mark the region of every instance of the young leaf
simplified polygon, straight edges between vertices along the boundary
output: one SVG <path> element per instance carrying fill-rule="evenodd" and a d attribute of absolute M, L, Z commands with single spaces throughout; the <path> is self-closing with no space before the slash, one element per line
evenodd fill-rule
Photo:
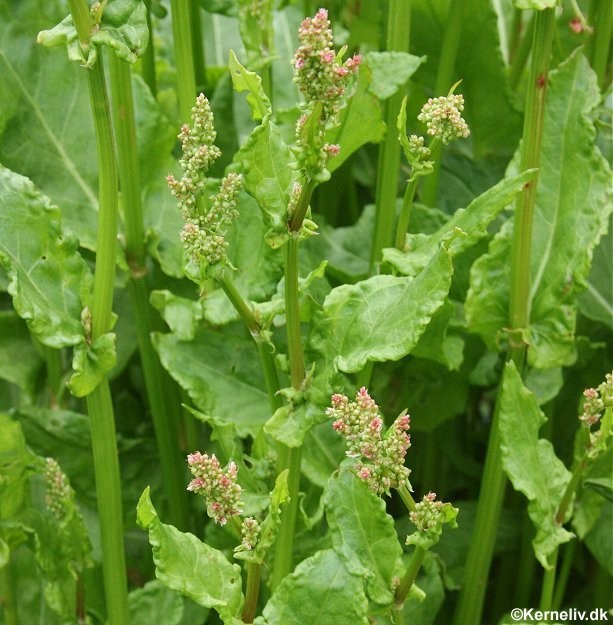
<path fill-rule="evenodd" d="M 149 541 L 153 549 L 153 556 L 156 567 L 156 576 L 162 583 L 188 597 L 203 607 L 215 608 L 223 616 L 230 616 L 239 612 L 243 601 L 240 567 L 236 564 L 231 564 L 221 552 L 199 541 L 193 534 L 181 532 L 174 527 L 161 522 L 151 501 L 148 486 L 140 498 L 137 508 L 137 518 L 139 525 L 149 533 Z"/>
<path fill-rule="evenodd" d="M 368 360 L 377 361 L 397 360 L 408 354 L 416 344 L 434 314 L 442 304 L 448 293 L 453 272 L 451 257 L 445 248 L 441 247 L 426 267 L 414 278 L 379 275 L 353 285 L 344 285 L 333 289 L 324 302 L 323 316 L 316 318 L 314 329 L 313 346 L 323 354 L 335 354 L 337 367 L 343 372 L 355 372 L 361 370 Z"/>
<path fill-rule="evenodd" d="M 230 51 L 229 67 L 234 88 L 237 92 L 248 91 L 246 98 L 251 110 L 253 120 L 259 121 L 269 119 L 271 112 L 271 104 L 263 89 L 261 77 L 257 74 L 248 70 L 239 63 L 234 51 Z"/>
<path fill-rule="evenodd" d="M 141 0 L 115 0 L 104 6 L 101 21 L 98 28 L 94 29 L 90 39 L 91 45 L 86 55 L 79 43 L 77 33 L 70 15 L 52 29 L 41 31 L 37 38 L 37 42 L 48 47 L 66 44 L 70 60 L 79 62 L 90 68 L 96 61 L 98 52 L 97 45 L 106 45 L 113 49 L 120 59 L 133 64 L 144 52 L 147 47 L 149 35 L 146 20 L 146 6 Z"/>
<path fill-rule="evenodd" d="M 556 454 L 550 441 L 538 438 L 538 430 L 545 421 L 545 417 L 539 408 L 537 400 L 524 386 L 513 362 L 508 362 L 505 369 L 500 402 L 500 431 L 503 466 L 515 489 L 522 492 L 529 499 L 528 512 L 536 528 L 536 536 L 532 542 L 537 558 L 545 568 L 549 568 L 548 557 L 559 545 L 571 539 L 574 535 L 556 523 L 555 516 L 565 490 L 572 476 Z"/>
<path fill-rule="evenodd" d="M 75 346 L 72 365 L 74 372 L 67 384 L 71 392 L 77 397 L 83 397 L 89 394 L 106 376 L 116 363 L 115 338 L 115 333 L 107 333 L 102 335 L 91 344 L 83 343 Z"/>
<path fill-rule="evenodd" d="M 351 471 L 346 469 L 329 479 L 324 492 L 324 503 L 326 507 L 326 515 L 330 528 L 334 549 L 343 560 L 350 571 L 366 577 L 366 588 L 369 598 L 381 606 L 390 605 L 394 597 L 392 586 L 392 578 L 402 574 L 402 551 L 392 519 L 386 512 L 384 500 L 377 496 Z"/>
<path fill-rule="evenodd" d="M 368 90 L 380 100 L 386 99 L 393 95 L 400 88 L 405 85 L 411 76 L 418 70 L 420 65 L 426 61 L 426 57 L 418 57 L 405 52 L 393 51 L 384 51 L 380 52 L 370 51 L 364 55 L 360 74 L 364 66 L 368 67 L 372 76 Z"/>
<path fill-rule="evenodd" d="M 264 608 L 262 615 L 255 620 L 255 625 L 326 625 L 369 625 L 366 616 L 368 603 L 364 592 L 362 579 L 350 572 L 334 550 L 328 549 L 317 553 L 297 566 L 294 572 L 282 581 Z"/>
<path fill-rule="evenodd" d="M 77 251 L 78 244 L 77 239 L 60 229 L 60 211 L 43 195 L 37 191 L 29 180 L 0 166 L 0 263 L 6 270 L 10 281 L 8 289 L 13 299 L 13 304 L 19 316 L 26 320 L 30 329 L 43 344 L 56 348 L 78 344 L 84 341 L 84 331 L 80 318 L 84 303 L 88 299 L 91 286 L 91 275 L 84 261 Z"/>
<path fill-rule="evenodd" d="M 584 288 L 594 248 L 604 232 L 610 208 L 607 203 L 610 174 L 608 165 L 595 144 L 595 129 L 588 116 L 600 99 L 595 76 L 582 54 L 578 50 L 550 76 L 551 81 L 545 114 L 541 164 L 537 187 L 531 262 L 531 309 L 530 326 L 526 329 L 529 361 L 535 367 L 546 369 L 568 364 L 575 359 L 574 335 L 576 312 L 575 295 Z M 466 312 L 470 328 L 481 335 L 492 350 L 496 350 L 508 324 L 509 276 L 509 260 L 513 224 L 509 221 L 492 242 L 488 253 L 474 263 L 471 274 L 471 287 L 466 300 Z"/>

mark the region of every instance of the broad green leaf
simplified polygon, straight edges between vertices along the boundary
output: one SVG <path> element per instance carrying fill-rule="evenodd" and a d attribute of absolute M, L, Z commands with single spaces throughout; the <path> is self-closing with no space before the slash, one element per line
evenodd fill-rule
<path fill-rule="evenodd" d="M 13 304 L 19 316 L 26 320 L 31 331 L 43 344 L 56 348 L 78 344 L 84 341 L 84 330 L 80 320 L 82 310 L 89 297 L 91 275 L 84 261 L 77 251 L 78 243 L 75 237 L 60 229 L 60 210 L 37 190 L 29 180 L 0 166 L 0 263 L 6 270 L 10 281 L 8 290 L 13 299 Z"/>
<path fill-rule="evenodd" d="M 406 83 L 409 79 L 426 60 L 426 57 L 418 57 L 405 52 L 391 51 L 376 52 L 371 50 L 363 56 L 363 64 L 360 68 L 360 73 L 363 66 L 367 66 L 370 70 L 372 77 L 368 90 L 381 100 L 387 99 Z"/>
<path fill-rule="evenodd" d="M 376 97 L 370 90 L 371 80 L 370 69 L 366 66 L 361 66 L 358 71 L 357 84 L 353 93 L 348 89 L 346 106 L 341 115 L 341 125 L 326 133 L 326 139 L 329 143 L 341 145 L 340 155 L 330 159 L 326 166 L 329 172 L 333 172 L 341 166 L 351 154 L 364 144 L 381 142 L 385 134 L 385 125 L 381 118 L 382 114 L 380 105 Z"/>
<path fill-rule="evenodd" d="M 191 533 L 182 533 L 174 527 L 161 522 L 151 501 L 148 486 L 140 498 L 137 508 L 137 518 L 139 525 L 149 533 L 149 541 L 153 549 L 153 557 L 156 567 L 156 576 L 162 583 L 188 597 L 203 607 L 215 608 L 222 615 L 230 615 L 238 613 L 243 602 L 240 566 L 229 562 L 222 552 L 203 543 Z"/>
<path fill-rule="evenodd" d="M 304 475 L 314 484 L 322 488 L 326 485 L 330 476 L 339 466 L 342 460 L 346 457 L 345 452 L 346 448 L 344 439 L 333 430 L 331 419 L 312 428 L 311 428 L 304 441 L 302 448 L 302 456 L 301 469 Z"/>
<path fill-rule="evenodd" d="M 91 393 L 106 376 L 116 363 L 115 338 L 115 333 L 107 333 L 97 338 L 92 344 L 81 343 L 75 347 L 72 365 L 74 372 L 67 384 L 72 393 L 77 397 L 83 397 Z"/>
<path fill-rule="evenodd" d="M 149 582 L 142 587 L 132 590 L 128 595 L 130 617 L 129 622 L 133 625 L 149 625 L 153 622 L 159 621 L 167 625 L 181 625 L 183 614 L 183 602 L 180 594 L 164 587 L 159 581 L 155 580 Z"/>
<path fill-rule="evenodd" d="M 597 522 L 585 538 L 585 543 L 590 551 L 602 567 L 611 575 L 613 575 L 613 558 L 610 557 L 613 550 L 613 542 L 611 530 L 611 526 L 613 522 L 613 504 L 607 500 L 603 505 L 601 514 Z"/>
<path fill-rule="evenodd" d="M 147 48 L 149 36 L 146 20 L 146 6 L 141 0 L 115 0 L 104 6 L 99 27 L 93 30 L 90 41 L 92 45 L 87 52 L 83 51 L 78 41 L 77 33 L 70 15 L 52 29 L 41 31 L 38 36 L 37 42 L 48 47 L 63 45 L 67 46 L 69 60 L 81 62 L 85 67 L 90 67 L 95 63 L 98 53 L 97 46 L 106 45 L 113 49 L 121 60 L 134 64 Z"/>
<path fill-rule="evenodd" d="M 530 326 L 525 330 L 529 346 L 528 359 L 533 366 L 546 369 L 569 364 L 575 359 L 574 335 L 576 312 L 576 294 L 585 288 L 594 248 L 605 231 L 610 208 L 607 203 L 607 191 L 610 185 L 610 173 L 608 165 L 595 145 L 595 129 L 588 116 L 599 100 L 595 76 L 581 53 L 577 51 L 552 74 L 546 107 L 532 240 L 530 301 L 531 305 Z M 505 335 L 504 330 L 508 325 L 510 256 L 513 223 L 509 221 L 491 242 L 489 252 L 473 265 L 470 290 L 466 302 L 466 312 L 470 329 L 480 334 L 492 350 L 497 350 Z"/>
<path fill-rule="evenodd" d="M 544 568 L 551 568 L 547 558 L 561 544 L 571 539 L 574 535 L 556 523 L 554 518 L 571 475 L 556 454 L 550 441 L 538 438 L 539 428 L 546 420 L 538 405 L 536 398 L 525 388 L 514 364 L 510 361 L 505 367 L 500 404 L 499 422 L 503 467 L 515 489 L 523 493 L 529 501 L 528 512 L 536 528 L 536 536 L 533 540 L 535 555 Z"/>
<path fill-rule="evenodd" d="M 466 209 L 458 209 L 448 221 L 432 234 L 426 235 L 422 234 L 408 235 L 405 248 L 409 251 L 403 252 L 394 248 L 384 249 L 383 259 L 403 275 L 415 276 L 427 264 L 437 251 L 441 241 L 450 239 L 447 248 L 452 258 L 463 252 L 488 234 L 487 228 L 499 213 L 512 202 L 515 197 L 534 176 L 536 172 L 533 170 L 505 178 L 473 200 Z M 451 236 L 456 232 L 461 232 L 464 236 Z"/>
<path fill-rule="evenodd" d="M 376 495 L 350 470 L 346 469 L 329 479 L 324 492 L 324 503 L 334 548 L 352 573 L 362 575 L 366 578 L 366 587 L 369 598 L 380 605 L 390 605 L 393 600 L 392 579 L 402 573 L 402 551 L 392 517 L 386 513 L 384 500 Z"/>
<path fill-rule="evenodd" d="M 0 378 L 7 380 L 15 384 L 22 390 L 31 395 L 33 392 L 43 364 L 42 360 L 32 343 L 31 336 L 24 321 L 17 316 L 14 311 L 0 311 Z"/>
<path fill-rule="evenodd" d="M 317 319 L 313 344 L 320 352 L 335 355 L 336 366 L 343 372 L 357 372 L 369 361 L 398 360 L 411 352 L 434 314 L 445 300 L 450 286 L 453 269 L 449 253 L 442 246 L 429 263 L 415 278 L 378 275 L 353 285 L 344 285 L 333 289 L 324 302 L 323 316 Z"/>
<path fill-rule="evenodd" d="M 203 318 L 202 301 L 190 299 L 176 295 L 168 290 L 160 290 L 158 291 L 152 291 L 150 297 L 150 302 L 153 307 L 158 310 L 176 338 L 182 341 L 190 341 L 194 338 L 197 328 L 200 324 Z"/>
<path fill-rule="evenodd" d="M 318 552 L 298 565 L 293 573 L 285 578 L 277 588 L 264 608 L 262 615 L 254 621 L 256 625 L 329 625 L 369 625 L 366 616 L 368 604 L 364 591 L 362 579 L 349 571 L 344 563 L 333 549 Z"/>
<path fill-rule="evenodd" d="M 235 156 L 235 162 L 240 164 L 244 173 L 245 189 L 257 202 L 264 215 L 267 225 L 276 233 L 282 233 L 286 231 L 285 224 L 288 204 L 294 176 L 291 167 L 294 160 L 289 147 L 285 142 L 280 131 L 273 123 L 268 121 L 254 129 L 248 140 Z"/>
<path fill-rule="evenodd" d="M 230 324 L 221 330 L 199 329 L 193 341 L 187 342 L 172 334 L 155 334 L 152 341 L 160 356 L 161 362 L 171 375 L 188 393 L 198 408 L 224 422 L 234 424 L 239 435 L 255 437 L 263 424 L 270 416 L 268 396 L 260 368 L 255 344 L 242 325 Z"/>
<path fill-rule="evenodd" d="M 20 424 L 4 413 L 0 413 L 0 521 L 5 521 L 16 515 L 22 507 L 29 492 L 28 485 L 28 479 L 31 472 L 30 466 L 34 456 L 28 451 Z M 11 542 L 0 526 L 3 537 L 11 547 Z"/>
<path fill-rule="evenodd" d="M 252 118 L 259 121 L 267 119 L 271 113 L 271 104 L 263 89 L 261 77 L 257 74 L 248 70 L 240 64 L 234 52 L 230 51 L 229 67 L 234 87 L 237 92 L 247 91 L 246 99 L 251 109 Z"/>
<path fill-rule="evenodd" d="M 588 318 L 603 323 L 613 330 L 613 223 L 609 222 L 608 231 L 594 251 L 590 273 L 586 281 L 586 290 L 578 295 L 578 300 L 580 313 Z"/>

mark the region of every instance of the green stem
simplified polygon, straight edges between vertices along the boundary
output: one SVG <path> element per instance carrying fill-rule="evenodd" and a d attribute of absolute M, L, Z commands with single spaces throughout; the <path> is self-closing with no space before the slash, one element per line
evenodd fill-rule
<path fill-rule="evenodd" d="M 517 89 L 518 86 L 528 60 L 532 48 L 533 32 L 533 20 L 531 19 L 526 28 L 526 32 L 519 44 L 512 61 L 509 72 L 509 87 L 513 90 Z"/>
<path fill-rule="evenodd" d="M 0 605 L 2 608 L 3 625 L 18 625 L 19 621 L 18 618 L 16 597 L 13 576 L 11 558 L 9 553 L 9 560 L 0 570 Z"/>
<path fill-rule="evenodd" d="M 598 78 L 598 83 L 602 91 L 606 90 L 607 82 L 607 68 L 610 58 L 609 49 L 610 51 L 612 13 L 610 0 L 595 0 L 591 12 L 592 16 L 591 23 L 594 28 L 594 35 L 589 49 L 591 64 Z"/>
<path fill-rule="evenodd" d="M 242 615 L 242 619 L 244 623 L 252 623 L 255 617 L 256 612 L 260 586 L 261 569 L 262 564 L 250 562 L 246 564 L 247 577 L 245 593 L 245 600 Z"/>
<path fill-rule="evenodd" d="M 90 423 L 101 539 L 103 576 L 107 611 L 107 621 L 116 625 L 128 625 L 127 583 L 123 540 L 124 534 L 120 476 L 112 402 L 108 380 L 104 379 L 87 397 L 87 404 Z"/>
<path fill-rule="evenodd" d="M 456 625 L 480 625 L 483 605 L 489 574 L 489 568 L 493 553 L 497 527 L 502 507 L 506 483 L 505 475 L 502 468 L 498 423 L 499 402 L 497 402 L 491 429 L 480 493 L 478 501 L 475 523 L 466 562 L 463 582 L 453 621 Z"/>
<path fill-rule="evenodd" d="M 294 212 L 290 217 L 288 228 L 291 233 L 297 233 L 300 231 L 314 191 L 317 185 L 315 181 L 308 179 L 303 185 L 300 196 L 297 202 Z"/>
<path fill-rule="evenodd" d="M 395 247 L 399 250 L 403 251 L 405 246 L 407 233 L 411 215 L 415 193 L 417 189 L 419 177 L 413 175 L 408 182 L 403 199 L 403 202 L 397 227 L 395 241 Z"/>
<path fill-rule="evenodd" d="M 190 2 L 191 20 L 191 33 L 195 82 L 202 90 L 206 83 L 205 47 L 204 47 L 201 16 L 201 10 L 199 2 Z"/>
<path fill-rule="evenodd" d="M 149 33 L 149 43 L 141 59 L 142 65 L 142 76 L 150 91 L 154 98 L 157 96 L 157 82 L 155 66 L 154 35 L 151 14 L 151 0 L 145 0 L 147 26 Z"/>
<path fill-rule="evenodd" d="M 582 478 L 589 461 L 586 455 L 576 465 L 571 475 L 571 478 L 558 507 L 555 517 L 555 521 L 558 525 L 562 525 L 565 522 L 569 506 Z"/>
<path fill-rule="evenodd" d="M 190 0 L 171 0 L 172 29 L 177 79 L 177 91 L 179 106 L 180 120 L 189 120 L 191 116 L 191 110 L 196 97 L 196 88 L 193 49 L 192 50 Z"/>
<path fill-rule="evenodd" d="M 435 86 L 435 96 L 446 95 L 454 81 L 454 76 L 457 54 L 462 30 L 463 8 L 466 0 L 451 0 L 448 13 Z M 430 207 L 435 205 L 437 197 L 442 156 L 442 143 L 438 142 L 431 149 L 431 155 L 429 159 L 433 161 L 433 170 L 425 179 L 422 187 L 421 200 Z"/>
<path fill-rule="evenodd" d="M 547 611 L 551 610 L 553 601 L 553 596 L 556 576 L 558 553 L 558 548 L 557 546 L 549 559 L 550 567 L 549 569 L 545 569 L 543 577 L 539 607 L 540 610 Z"/>
<path fill-rule="evenodd" d="M 509 62 L 511 65 L 514 61 L 522 35 L 523 25 L 523 10 L 514 7 L 511 28 L 509 34 L 509 43 L 508 47 L 509 55 Z"/>
<path fill-rule="evenodd" d="M 108 379 L 104 379 L 86 398 L 90 422 L 102 548 L 104 586 L 108 620 L 115 625 L 126 625 L 128 621 L 127 586 L 123 542 L 123 516 L 121 496 L 121 486 L 113 410 Z M 99 173 L 99 204 L 97 248 L 93 292 L 92 317 L 92 339 L 95 340 L 110 330 L 114 287 L 118 214 L 118 181 L 110 113 L 101 54 L 92 68 L 87 72 L 91 105 L 96 138 Z M 82 45 L 88 45 L 90 21 L 87 5 L 83 0 L 70 0 L 70 10 Z"/>
<path fill-rule="evenodd" d="M 274 359 L 272 348 L 262 336 L 262 329 L 255 317 L 251 309 L 244 300 L 229 277 L 224 276 L 218 280 L 220 284 L 230 301 L 239 314 L 242 320 L 256 344 L 264 377 L 269 400 L 269 404 L 272 412 L 276 411 L 282 404 L 280 397 L 278 394 L 280 388 L 277 369 Z"/>
<path fill-rule="evenodd" d="M 299 267 L 298 262 L 299 240 L 297 233 L 290 236 L 286 248 L 285 279 L 285 301 L 286 323 L 290 364 L 290 375 L 292 387 L 296 389 L 301 389 L 305 378 L 305 369 L 301 333 L 301 328 L 299 308 Z"/>
<path fill-rule="evenodd" d="M 406 507 L 409 512 L 416 510 L 416 504 L 406 484 L 402 484 L 396 489 Z"/>
<path fill-rule="evenodd" d="M 400 166 L 400 146 L 398 141 L 397 118 L 406 89 L 401 88 L 398 92 L 390 97 L 385 104 L 384 119 L 387 129 L 386 137 L 379 147 L 375 221 L 371 257 L 371 272 L 375 271 L 379 263 L 382 249 L 392 244 L 395 219 L 398 181 L 398 173 Z M 411 0 L 389 0 L 387 19 L 386 50 L 409 52 L 411 12 Z"/>
<path fill-rule="evenodd" d="M 59 350 L 39 343 L 41 349 L 45 359 L 47 374 L 47 385 L 50 392 L 50 405 L 57 408 L 60 404 L 64 386 L 63 381 L 62 352 Z"/>
<path fill-rule="evenodd" d="M 111 54 L 110 69 L 113 117 L 120 177 L 126 242 L 125 249 L 130 272 L 128 287 L 134 318 L 138 320 L 136 330 L 146 390 L 153 421 L 165 492 L 169 507 L 169 522 L 179 528 L 188 529 L 188 502 L 184 486 L 185 476 L 183 460 L 176 449 L 177 421 L 180 417 L 180 403 L 177 392 L 169 397 L 164 392 L 164 372 L 150 340 L 151 332 L 155 329 L 149 301 L 149 291 L 146 280 L 145 250 L 139 162 L 137 150 L 131 74 L 127 64 L 118 59 L 115 54 Z"/>
<path fill-rule="evenodd" d="M 535 14 L 534 21 L 534 29 L 531 65 L 529 75 L 520 162 L 520 171 L 539 167 L 543 129 L 545 104 L 555 18 L 554 9 L 546 9 Z M 530 267 L 533 221 L 538 176 L 527 183 L 517 203 L 514 225 L 511 255 L 510 309 L 509 313 L 511 330 L 522 330 L 528 327 L 530 306 Z M 526 343 L 515 335 L 512 339 L 510 356 L 521 371 L 525 359 Z"/>
<path fill-rule="evenodd" d="M 523 516 L 521 535 L 521 541 L 519 551 L 519 557 L 514 568 L 515 571 L 521 571 L 522 575 L 515 575 L 513 595 L 516 600 L 517 605 L 528 605 L 533 592 L 536 563 L 532 541 L 534 537 L 535 530 L 532 521 L 524 508 L 522 512 Z M 508 587 L 502 590 L 508 600 Z M 520 503 L 519 500 L 517 503 L 519 508 Z"/>
<path fill-rule="evenodd" d="M 396 618 L 395 625 L 402 625 L 403 619 L 403 606 L 407 596 L 412 586 L 416 579 L 427 550 L 420 546 L 416 546 L 410 560 L 405 574 L 395 592 L 394 605 L 393 611 Z"/>
<path fill-rule="evenodd" d="M 562 562 L 560 566 L 551 608 L 557 611 L 562 604 L 570 574 L 573 560 L 576 550 L 577 542 L 576 540 L 572 540 L 564 546 Z"/>

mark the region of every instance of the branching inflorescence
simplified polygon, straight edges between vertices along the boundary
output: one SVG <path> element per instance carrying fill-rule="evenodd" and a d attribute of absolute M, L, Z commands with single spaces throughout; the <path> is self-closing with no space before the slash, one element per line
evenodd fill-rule
<path fill-rule="evenodd" d="M 225 237 L 226 229 L 238 214 L 236 207 L 243 182 L 242 174 L 230 173 L 222 179 L 218 194 L 206 197 L 206 173 L 222 152 L 214 144 L 216 134 L 213 123 L 213 115 L 206 97 L 200 93 L 192 110 L 192 125 L 184 124 L 178 137 L 182 145 L 183 156 L 179 163 L 185 174 L 179 182 L 171 173 L 166 177 L 172 195 L 176 197 L 185 223 L 180 235 L 189 257 L 198 264 L 210 265 L 227 262 L 226 251 L 228 244 Z"/>

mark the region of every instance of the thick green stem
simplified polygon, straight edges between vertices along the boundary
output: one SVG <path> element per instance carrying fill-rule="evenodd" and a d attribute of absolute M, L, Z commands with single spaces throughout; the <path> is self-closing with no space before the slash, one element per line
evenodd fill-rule
<path fill-rule="evenodd" d="M 192 107 L 196 97 L 196 88 L 192 38 L 191 16 L 190 9 L 190 0 L 171 0 L 172 29 L 177 79 L 177 90 L 180 119 L 185 121 L 190 119 Z"/>
<path fill-rule="evenodd" d="M 9 560 L 0 570 L 0 605 L 2 608 L 2 616 L 4 625 L 18 625 L 19 621 L 18 619 L 16 598 L 10 554 Z"/>
<path fill-rule="evenodd" d="M 451 85 L 455 82 L 454 75 L 456 61 L 462 28 L 463 10 L 465 0 L 451 0 L 448 13 L 435 87 L 435 97 L 447 94 Z M 434 163 L 432 173 L 426 177 L 422 186 L 421 199 L 427 205 L 434 206 L 437 198 L 441 162 L 442 158 L 442 143 L 437 142 L 431 149 L 430 159 Z"/>
<path fill-rule="evenodd" d="M 610 57 L 612 10 L 610 0 L 594 0 L 591 12 L 591 18 L 590 22 L 594 29 L 594 35 L 589 49 L 591 64 L 598 78 L 598 82 L 601 90 L 605 91 L 607 84 L 607 68 Z"/>
<path fill-rule="evenodd" d="M 473 532 L 467 558 L 462 586 L 454 618 L 454 625 L 481 625 L 481 615 L 489 574 L 489 569 L 494 549 L 495 537 L 502 506 L 506 484 L 505 475 L 502 468 L 498 421 L 498 409 L 498 401 L 492 425 Z"/>
<path fill-rule="evenodd" d="M 242 617 L 243 622 L 248 624 L 253 622 L 256 612 L 260 586 L 261 570 L 262 564 L 250 562 L 246 564 L 247 577 L 245 593 L 245 600 L 243 608 Z"/>
<path fill-rule="evenodd" d="M 128 625 L 127 586 L 123 541 L 123 517 L 119 468 L 112 401 L 108 382 L 106 378 L 86 397 L 90 422 L 102 548 L 104 585 L 108 621 L 116 625 Z M 87 72 L 91 105 L 96 138 L 99 173 L 99 203 L 97 248 L 94 278 L 92 313 L 92 340 L 96 339 L 110 330 L 114 287 L 118 212 L 118 181 L 110 111 L 106 88 L 104 71 L 101 54 L 92 68 Z M 82 0 L 70 0 L 70 9 L 82 46 L 88 46 L 90 22 L 87 4 Z"/>
<path fill-rule="evenodd" d="M 177 392 L 169 397 L 165 395 L 164 372 L 150 340 L 154 325 L 149 299 L 149 291 L 146 280 L 145 250 L 140 177 L 130 68 L 112 53 L 110 61 L 110 71 L 113 115 L 121 189 L 126 241 L 125 250 L 130 272 L 128 287 L 134 318 L 138 320 L 136 326 L 138 343 L 146 390 L 152 417 L 159 455 L 165 493 L 169 507 L 169 522 L 177 527 L 188 529 L 188 503 L 184 485 L 185 479 L 184 463 L 176 447 L 178 418 L 180 419 L 180 400 Z"/>
<path fill-rule="evenodd" d="M 523 28 L 523 10 L 514 7 L 511 27 L 508 36 L 509 41 L 508 48 L 508 60 L 511 65 L 515 58 L 519 44 L 521 40 Z"/>
<path fill-rule="evenodd" d="M 199 2 L 190 2 L 191 20 L 191 34 L 193 54 L 194 71 L 195 81 L 200 88 L 204 88 L 206 81 L 205 48 L 204 47 L 201 16 L 201 8 Z"/>
<path fill-rule="evenodd" d="M 277 369 L 274 359 L 272 346 L 266 341 L 262 335 L 262 329 L 255 317 L 251 309 L 244 300 L 229 277 L 224 276 L 218 280 L 220 284 L 230 301 L 239 314 L 242 320 L 256 344 L 264 377 L 269 400 L 269 404 L 272 412 L 278 409 L 282 404 L 280 397 L 278 394 L 280 388 Z"/>
<path fill-rule="evenodd" d="M 395 247 L 399 250 L 403 251 L 406 243 L 406 237 L 413 205 L 413 201 L 418 184 L 419 177 L 412 176 L 407 185 L 403 199 L 402 207 L 397 227 L 395 241 Z"/>
<path fill-rule="evenodd" d="M 112 401 L 108 382 L 105 378 L 87 397 L 87 404 L 90 423 L 101 539 L 103 575 L 108 622 L 114 625 L 128 625 L 127 585 L 123 538 L 123 516 L 121 494 L 121 486 Z"/>
<path fill-rule="evenodd" d="M 155 98 L 157 94 L 157 82 L 155 66 L 154 36 L 151 15 L 151 0 L 145 0 L 145 4 L 147 12 L 147 25 L 149 33 L 149 43 L 141 59 L 142 65 L 142 75 L 144 80 L 148 86 L 151 93 Z"/>
<path fill-rule="evenodd" d="M 396 489 L 406 507 L 409 512 L 416 510 L 416 504 L 406 484 L 403 485 L 401 485 Z"/>
<path fill-rule="evenodd" d="M 380 259 L 382 249 L 392 244 L 395 219 L 398 178 L 398 173 L 400 165 L 400 146 L 398 141 L 397 118 L 404 95 L 405 90 L 401 88 L 397 93 L 393 95 L 386 101 L 384 115 L 387 131 L 385 138 L 379 149 L 377 182 L 375 223 L 371 256 L 371 272 L 375 271 Z M 411 0 L 389 0 L 387 22 L 386 50 L 391 51 L 409 52 L 411 9 Z"/>
<path fill-rule="evenodd" d="M 521 40 L 512 61 L 509 72 L 509 87 L 513 90 L 515 90 L 519 84 L 522 75 L 526 66 L 532 47 L 532 42 L 534 33 L 532 19 L 527 26 L 525 35 Z"/>
<path fill-rule="evenodd" d="M 554 9 L 546 9 L 535 14 L 531 65 L 529 75 L 521 152 L 520 171 L 539 167 L 544 119 L 545 104 L 555 20 Z M 509 313 L 510 329 L 520 331 L 528 327 L 530 311 L 530 265 L 534 211 L 538 176 L 527 183 L 517 203 L 514 225 L 511 256 L 510 308 Z M 525 359 L 526 343 L 515 334 L 512 338 L 511 357 L 521 371 Z"/>
<path fill-rule="evenodd" d="M 562 562 L 560 567 L 552 603 L 552 609 L 557 610 L 561 608 L 569 578 L 577 544 L 577 540 L 572 540 L 566 544 L 563 553 Z"/>

